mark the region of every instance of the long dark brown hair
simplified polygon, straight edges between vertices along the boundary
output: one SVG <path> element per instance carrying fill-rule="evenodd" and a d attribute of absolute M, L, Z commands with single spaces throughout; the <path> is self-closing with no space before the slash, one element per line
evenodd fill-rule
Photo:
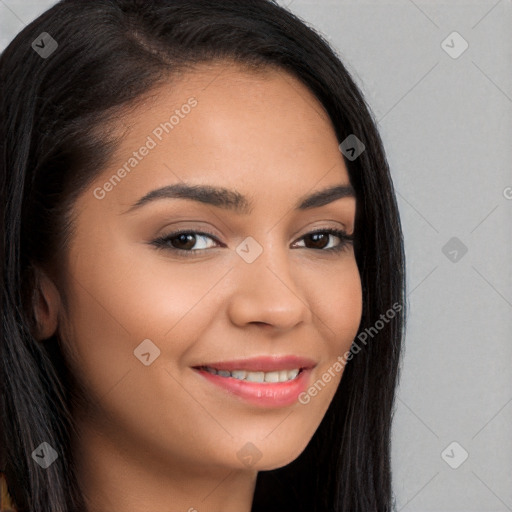
<path fill-rule="evenodd" d="M 405 321 L 405 260 L 398 208 L 381 138 L 365 99 L 335 52 L 321 36 L 291 13 L 268 0 L 62 0 L 21 31 L 0 56 L 0 184 L 2 292 L 1 381 L 1 466 L 20 511 L 76 512 L 85 510 L 69 444 L 74 427 L 70 406 L 73 384 L 57 337 L 39 344 L 33 336 L 34 317 L 32 304 L 36 281 L 34 269 L 37 265 L 56 268 L 71 234 L 69 216 L 74 200 L 102 170 L 117 142 L 109 138 L 106 127 L 120 107 L 132 105 L 155 85 L 194 65 L 226 59 L 259 70 L 271 65 L 294 75 L 314 93 L 329 115 L 340 143 L 353 133 L 366 147 L 357 159 L 344 158 L 357 200 L 354 250 L 363 286 L 363 310 L 360 333 L 373 326 L 396 303 L 402 308 L 346 365 L 341 383 L 323 420 L 304 452 L 288 466 L 259 473 L 252 511 L 356 512 L 389 511 L 394 508 L 390 464 L 390 432 Z M 59 453 L 59 458 L 45 471 L 33 462 L 31 452 L 45 440 Z M 31 45 L 44 31 L 58 43 L 58 48 L 44 59 Z"/>

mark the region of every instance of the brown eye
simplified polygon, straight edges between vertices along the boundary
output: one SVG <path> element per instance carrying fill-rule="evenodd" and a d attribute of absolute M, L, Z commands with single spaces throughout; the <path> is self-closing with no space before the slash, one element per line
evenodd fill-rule
<path fill-rule="evenodd" d="M 175 248 L 185 250 L 191 250 L 196 243 L 196 239 L 195 235 L 191 234 L 181 234 L 169 239 L 169 243 Z"/>
<path fill-rule="evenodd" d="M 311 240 L 313 246 L 308 248 L 322 249 L 329 243 L 329 239 L 331 235 L 324 233 L 317 232 L 312 234 L 306 235 L 305 240 Z"/>
<path fill-rule="evenodd" d="M 348 235 L 345 231 L 329 228 L 309 233 L 303 236 L 300 240 L 309 241 L 309 243 L 306 243 L 306 248 L 311 249 L 320 250 L 324 252 L 328 252 L 335 251 L 333 252 L 341 251 L 346 248 L 353 241 L 354 237 L 353 235 Z M 339 242 L 335 246 L 328 247 L 331 238 L 338 238 Z"/>
<path fill-rule="evenodd" d="M 177 255 L 182 256 L 191 257 L 200 255 L 206 250 L 216 246 L 204 247 L 197 247 L 201 240 L 209 239 L 214 241 L 219 246 L 224 246 L 216 238 L 213 234 L 195 231 L 181 231 L 162 236 L 152 241 L 151 244 L 155 246 L 159 249 L 165 249 L 170 251 Z M 309 233 L 303 236 L 300 240 L 306 242 L 304 249 L 312 249 L 323 252 L 333 253 L 340 252 L 348 247 L 354 239 L 353 235 L 347 235 L 346 231 L 330 228 Z M 338 238 L 339 242 L 333 246 L 329 247 L 330 239 Z"/>
<path fill-rule="evenodd" d="M 165 235 L 151 242 L 154 245 L 158 248 L 174 251 L 178 254 L 182 253 L 188 255 L 195 255 L 195 253 L 199 253 L 211 247 L 201 247 L 196 245 L 204 245 L 204 240 L 209 239 L 217 242 L 215 237 L 211 234 L 193 231 L 183 231 Z"/>

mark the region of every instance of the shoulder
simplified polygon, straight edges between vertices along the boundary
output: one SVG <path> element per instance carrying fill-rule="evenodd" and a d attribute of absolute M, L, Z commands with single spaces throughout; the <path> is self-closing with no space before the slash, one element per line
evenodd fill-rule
<path fill-rule="evenodd" d="M 0 471 L 0 512 L 17 512 L 12 499 L 9 493 L 5 476 L 4 472 Z"/>

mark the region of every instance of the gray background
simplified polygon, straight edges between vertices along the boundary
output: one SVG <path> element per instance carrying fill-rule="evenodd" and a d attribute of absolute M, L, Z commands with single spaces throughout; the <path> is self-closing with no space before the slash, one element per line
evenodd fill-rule
<path fill-rule="evenodd" d="M 409 317 L 406 343 L 393 432 L 393 468 L 397 510 L 406 512 L 435 511 L 512 511 L 512 246 L 512 4 L 510 0 L 472 1 L 371 1 L 351 0 L 325 1 L 282 0 L 278 1 L 322 33 L 335 48 L 367 98 L 384 141 L 398 197 L 406 241 Z M 0 0 L 0 44 L 3 49 L 19 30 L 55 2 Z M 452 35 L 455 30 L 470 46 L 459 56 L 463 41 Z M 461 464 L 466 451 L 469 457 Z"/>

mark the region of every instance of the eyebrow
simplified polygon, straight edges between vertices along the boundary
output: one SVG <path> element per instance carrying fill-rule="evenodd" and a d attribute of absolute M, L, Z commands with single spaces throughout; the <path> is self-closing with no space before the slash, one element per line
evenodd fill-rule
<path fill-rule="evenodd" d="M 253 203 L 245 196 L 235 190 L 207 185 L 192 185 L 184 183 L 179 183 L 166 186 L 147 193 L 128 209 L 124 213 L 130 212 L 156 200 L 165 199 L 187 199 L 207 204 L 239 214 L 248 214 L 252 211 Z M 353 188 L 350 184 L 338 184 L 301 197 L 294 206 L 296 210 L 307 210 L 322 206 L 345 197 L 357 197 Z"/>

